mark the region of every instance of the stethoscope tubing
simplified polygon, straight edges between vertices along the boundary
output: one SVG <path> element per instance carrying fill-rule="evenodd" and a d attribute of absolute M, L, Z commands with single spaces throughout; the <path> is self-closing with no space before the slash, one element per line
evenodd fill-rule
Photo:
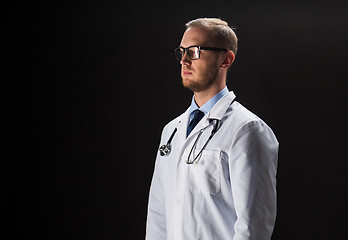
<path fill-rule="evenodd" d="M 191 162 L 190 159 L 191 155 L 194 149 L 196 149 L 196 146 L 200 137 L 204 131 L 204 129 L 201 129 L 199 135 L 198 135 L 196 140 L 191 149 L 188 157 L 186 162 L 187 164 L 191 164 L 195 163 L 198 158 L 202 155 L 203 151 L 206 147 L 217 131 L 218 129 L 219 120 L 215 120 L 216 122 L 214 127 L 209 137 L 198 154 L 197 156 L 193 157 L 193 159 Z"/>
<path fill-rule="evenodd" d="M 196 140 L 191 149 L 187 160 L 186 163 L 189 164 L 197 163 L 196 160 L 202 155 L 203 151 L 206 147 L 215 134 L 218 130 L 219 128 L 219 124 L 221 120 L 215 119 L 215 125 L 209 137 L 196 157 L 195 158 L 194 156 L 192 161 L 189 160 L 193 151 L 193 149 L 196 149 L 196 146 L 200 137 L 204 131 L 204 129 L 201 129 L 199 135 L 198 135 Z M 172 133 L 166 144 L 162 145 L 159 149 L 161 157 L 162 156 L 169 155 L 171 152 L 172 147 L 171 146 L 171 142 L 175 135 L 177 131 L 177 126 Z M 236 99 L 234 98 L 230 104 L 232 104 Z M 181 122 L 180 120 L 178 124 Z"/>
<path fill-rule="evenodd" d="M 201 136 L 204 131 L 204 129 L 201 129 L 190 151 L 188 158 L 186 162 L 187 164 L 191 164 L 195 163 L 198 158 L 202 155 L 203 151 L 206 147 L 215 134 L 218 130 L 220 120 L 215 119 L 215 123 L 214 128 L 213 128 L 209 137 L 198 154 L 198 155 L 192 158 L 194 159 L 190 161 L 191 155 L 194 149 L 196 149 L 197 143 Z M 175 128 L 171 135 L 166 144 L 162 145 L 159 149 L 161 157 L 162 156 L 169 155 L 171 152 L 171 142 L 175 135 L 177 131 L 177 128 Z"/>

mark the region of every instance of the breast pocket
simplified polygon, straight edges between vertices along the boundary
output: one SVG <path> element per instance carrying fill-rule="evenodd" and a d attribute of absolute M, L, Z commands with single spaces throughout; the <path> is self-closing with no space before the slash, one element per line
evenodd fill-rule
<path fill-rule="evenodd" d="M 214 195 L 220 192 L 221 186 L 220 180 L 221 168 L 221 162 L 220 151 L 214 150 L 203 150 L 201 155 L 194 164 L 188 164 L 189 170 L 189 187 L 192 193 L 193 192 L 205 194 L 210 194 Z M 199 150 L 196 150 L 196 154 L 198 154 Z"/>

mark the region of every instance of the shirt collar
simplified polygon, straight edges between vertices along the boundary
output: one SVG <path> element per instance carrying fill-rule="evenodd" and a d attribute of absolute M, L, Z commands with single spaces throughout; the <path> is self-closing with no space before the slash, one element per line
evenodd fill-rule
<path fill-rule="evenodd" d="M 204 113 L 206 115 L 220 99 L 224 96 L 229 93 L 227 86 L 219 92 L 213 97 L 209 100 L 202 106 L 199 108 L 196 103 L 194 99 L 194 95 L 192 98 L 191 104 L 189 112 L 189 120 L 191 121 L 193 117 L 193 114 L 192 114 L 194 110 L 198 109 Z"/>

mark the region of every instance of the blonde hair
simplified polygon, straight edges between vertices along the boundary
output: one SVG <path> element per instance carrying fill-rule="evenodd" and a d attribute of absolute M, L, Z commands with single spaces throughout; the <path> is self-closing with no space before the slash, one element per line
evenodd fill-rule
<path fill-rule="evenodd" d="M 219 45 L 213 47 L 222 47 L 232 51 L 236 56 L 237 52 L 238 44 L 238 40 L 233 28 L 229 27 L 228 23 L 227 22 L 217 18 L 197 18 L 199 19 L 192 20 L 185 24 L 186 28 L 187 29 L 193 27 L 201 27 L 210 30 L 211 36 L 214 41 Z"/>

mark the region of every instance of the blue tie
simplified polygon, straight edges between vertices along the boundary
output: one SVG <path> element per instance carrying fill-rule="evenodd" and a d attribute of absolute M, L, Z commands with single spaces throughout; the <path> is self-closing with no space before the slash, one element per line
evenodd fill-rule
<path fill-rule="evenodd" d="M 194 111 L 193 112 L 193 118 L 189 124 L 187 128 L 187 137 L 193 129 L 203 117 L 204 115 L 205 114 L 201 111 L 197 109 Z"/>

